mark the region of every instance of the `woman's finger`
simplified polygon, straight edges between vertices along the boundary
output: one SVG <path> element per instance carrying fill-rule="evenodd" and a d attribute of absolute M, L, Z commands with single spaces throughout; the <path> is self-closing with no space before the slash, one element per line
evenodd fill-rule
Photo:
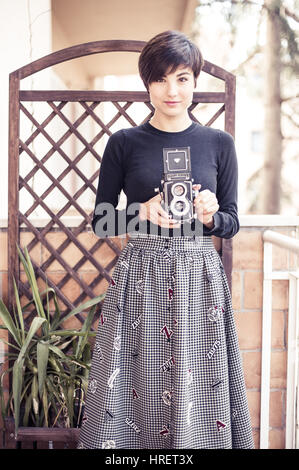
<path fill-rule="evenodd" d="M 211 211 L 216 211 L 220 208 L 219 207 L 217 202 L 213 200 L 214 201 L 210 201 L 204 208 L 204 213 L 213 212 Z"/>
<path fill-rule="evenodd" d="M 163 224 L 163 225 L 168 227 L 172 227 L 178 224 L 179 225 L 177 220 L 167 217 L 160 216 L 158 219 L 159 220 L 159 224 Z"/>
<path fill-rule="evenodd" d="M 207 207 L 211 206 L 213 204 L 217 204 L 218 202 L 216 196 L 212 193 L 207 193 L 203 195 L 201 192 L 195 199 L 194 202 L 195 205 L 201 204 L 202 206 Z"/>
<path fill-rule="evenodd" d="M 166 219 L 170 219 L 170 217 L 167 211 L 164 209 L 163 208 L 161 204 L 159 204 L 158 208 L 158 212 L 160 215 L 160 216 L 165 218 Z"/>
<path fill-rule="evenodd" d="M 154 223 L 160 225 L 161 227 L 170 228 L 177 226 L 177 221 L 174 219 L 170 218 L 168 213 L 164 210 L 160 203 L 156 203 L 151 205 L 150 210 L 150 220 Z"/>

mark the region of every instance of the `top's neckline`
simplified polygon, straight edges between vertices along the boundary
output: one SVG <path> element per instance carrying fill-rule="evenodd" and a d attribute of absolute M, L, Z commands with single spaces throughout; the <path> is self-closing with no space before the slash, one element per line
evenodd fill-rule
<path fill-rule="evenodd" d="M 144 124 L 144 128 L 148 130 L 153 133 L 162 135 L 173 136 L 183 135 L 188 133 L 192 131 L 196 127 L 196 123 L 194 121 L 185 129 L 181 131 L 176 131 L 172 132 L 161 130 L 155 127 L 148 121 Z"/>

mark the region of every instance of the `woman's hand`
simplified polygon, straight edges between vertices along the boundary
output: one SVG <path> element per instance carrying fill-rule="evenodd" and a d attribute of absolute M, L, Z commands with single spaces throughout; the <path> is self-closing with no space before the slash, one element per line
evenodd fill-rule
<path fill-rule="evenodd" d="M 219 207 L 217 199 L 215 194 L 210 191 L 210 190 L 206 189 L 198 193 L 194 200 L 194 207 L 199 221 L 209 228 L 213 228 L 214 224 L 213 215 L 218 211 Z M 200 184 L 195 184 L 197 185 L 193 185 L 193 189 L 200 191 L 199 190 L 201 186 Z"/>
<path fill-rule="evenodd" d="M 148 220 L 155 224 L 159 225 L 164 228 L 175 228 L 180 227 L 180 223 L 179 223 L 174 219 L 169 218 L 169 214 L 165 211 L 161 205 L 161 201 L 162 199 L 160 194 L 159 194 L 150 199 L 146 202 L 140 204 L 139 217 L 140 221 Z"/>

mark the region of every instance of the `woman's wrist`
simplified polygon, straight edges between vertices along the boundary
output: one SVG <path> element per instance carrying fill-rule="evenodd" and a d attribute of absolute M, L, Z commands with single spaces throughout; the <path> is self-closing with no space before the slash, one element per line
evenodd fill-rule
<path fill-rule="evenodd" d="M 140 222 L 141 221 L 143 221 L 147 219 L 147 209 L 146 204 L 142 203 L 140 203 L 139 206 L 139 214 L 138 214 Z"/>
<path fill-rule="evenodd" d="M 214 226 L 214 218 L 213 215 L 211 219 L 209 219 L 211 220 L 203 224 L 209 229 L 212 229 Z"/>

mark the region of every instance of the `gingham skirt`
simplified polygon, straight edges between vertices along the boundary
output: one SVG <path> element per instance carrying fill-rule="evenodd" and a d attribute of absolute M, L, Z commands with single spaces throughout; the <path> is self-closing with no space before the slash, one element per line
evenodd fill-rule
<path fill-rule="evenodd" d="M 183 237 L 164 237 L 152 235 L 140 235 L 129 239 L 118 260 L 103 305 L 94 348 L 84 415 L 78 448 L 117 448 L 134 449 L 139 448 L 162 449 L 205 448 L 209 449 L 254 448 L 241 360 L 233 314 L 230 292 L 221 260 L 210 237 L 187 238 Z"/>

